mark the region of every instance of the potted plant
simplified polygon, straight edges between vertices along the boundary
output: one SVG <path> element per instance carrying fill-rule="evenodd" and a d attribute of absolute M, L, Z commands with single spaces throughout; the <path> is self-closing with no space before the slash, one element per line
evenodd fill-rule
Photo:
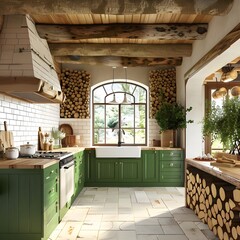
<path fill-rule="evenodd" d="M 179 129 L 182 129 L 187 127 L 187 123 L 191 123 L 194 121 L 192 120 L 186 120 L 186 113 L 192 110 L 192 107 L 185 109 L 181 104 L 177 103 L 173 103 L 163 102 L 160 106 L 160 107 L 156 114 L 155 118 L 160 128 L 161 138 L 161 146 L 163 147 L 167 147 L 171 146 L 170 141 L 172 141 L 173 146 L 177 146 L 174 135 L 176 135 L 176 131 Z"/>
<path fill-rule="evenodd" d="M 240 142 L 240 100 L 238 97 L 230 98 L 226 98 L 223 103 L 222 108 L 213 103 L 211 107 L 207 108 L 205 116 L 203 120 L 203 136 L 211 136 L 212 143 L 217 137 L 223 144 L 223 150 L 229 149 L 231 154 L 235 154 L 236 153 L 240 155 L 240 150 L 239 146 Z"/>

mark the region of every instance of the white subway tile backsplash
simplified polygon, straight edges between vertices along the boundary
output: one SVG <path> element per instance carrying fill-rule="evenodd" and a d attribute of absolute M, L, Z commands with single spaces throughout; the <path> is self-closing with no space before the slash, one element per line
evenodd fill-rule
<path fill-rule="evenodd" d="M 38 128 L 41 127 L 43 132 L 50 132 L 53 127 L 59 127 L 59 104 L 32 104 L 16 99 L 10 97 L 2 94 L 0 94 L 0 130 L 4 130 L 3 123 L 6 120 L 8 125 L 8 130 L 13 131 L 14 141 L 14 145 L 18 147 L 22 144 L 26 143 L 28 141 L 33 144 L 37 144 Z"/>

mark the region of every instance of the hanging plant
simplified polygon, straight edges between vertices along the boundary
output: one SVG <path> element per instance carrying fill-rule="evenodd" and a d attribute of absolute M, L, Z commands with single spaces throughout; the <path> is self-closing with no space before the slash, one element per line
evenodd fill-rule
<path fill-rule="evenodd" d="M 216 139 L 219 138 L 222 143 L 223 143 L 224 149 L 230 149 L 230 152 L 233 153 L 235 148 L 239 145 L 240 135 L 240 99 L 236 97 L 231 99 L 227 98 L 223 103 L 223 105 L 221 108 L 214 103 L 207 109 L 206 114 L 203 120 L 203 127 L 202 131 L 204 136 L 211 136 L 212 142 Z M 238 155 L 240 153 L 238 147 Z"/>

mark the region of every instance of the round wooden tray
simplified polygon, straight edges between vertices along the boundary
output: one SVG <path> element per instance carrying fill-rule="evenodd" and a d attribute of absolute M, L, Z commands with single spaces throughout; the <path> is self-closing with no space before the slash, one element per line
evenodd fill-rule
<path fill-rule="evenodd" d="M 66 124 L 62 124 L 59 126 L 59 130 L 67 134 L 66 135 L 66 136 L 73 135 L 73 130 L 71 126 L 72 125 Z"/>

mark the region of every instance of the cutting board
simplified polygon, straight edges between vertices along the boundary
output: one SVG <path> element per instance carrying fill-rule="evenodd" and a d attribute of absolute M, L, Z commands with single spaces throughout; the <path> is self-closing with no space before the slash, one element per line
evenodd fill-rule
<path fill-rule="evenodd" d="M 234 167 L 235 167 L 235 164 L 227 163 L 212 162 L 210 164 L 211 166 L 222 167 L 231 167 L 229 168 Z"/>
<path fill-rule="evenodd" d="M 10 131 L 0 131 L 0 139 L 1 139 L 5 149 L 9 147 L 14 146 L 13 133 Z"/>
<path fill-rule="evenodd" d="M 7 130 L 7 123 L 8 122 L 4 121 L 4 131 L 0 131 L 0 138 L 5 149 L 9 147 L 14 146 L 13 135 L 13 133 L 12 132 Z"/>

